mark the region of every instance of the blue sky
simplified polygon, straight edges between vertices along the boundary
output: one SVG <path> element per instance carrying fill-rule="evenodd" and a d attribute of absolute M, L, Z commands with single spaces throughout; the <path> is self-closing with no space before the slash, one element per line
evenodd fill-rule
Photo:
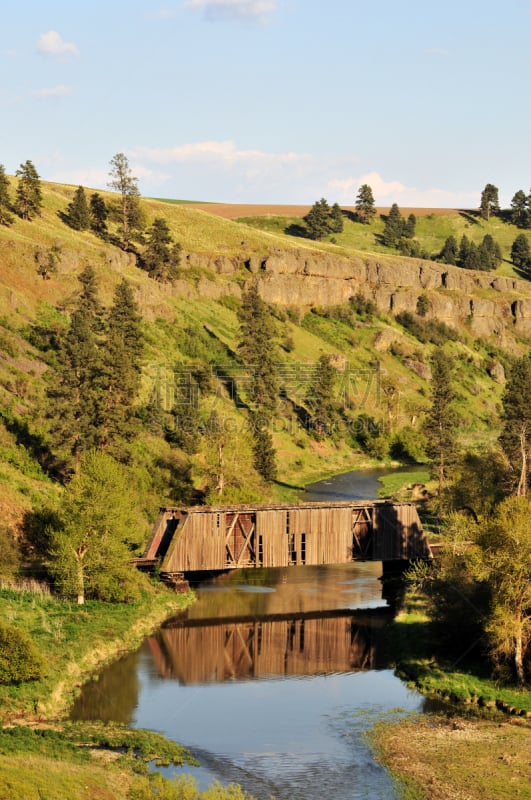
<path fill-rule="evenodd" d="M 488 181 L 499 187 L 502 204 L 508 206 L 515 191 L 531 189 L 531 0 L 449 0 L 437 4 L 428 0 L 196 0 L 67 0 L 30 1 L 6 4 L 2 11 L 0 50 L 0 161 L 12 175 L 23 160 L 31 159 L 44 179 L 105 189 L 111 157 L 119 151 L 127 154 L 143 195 L 229 202 L 274 203 L 310 203 L 323 196 L 330 201 L 352 206 L 361 183 L 371 184 L 378 205 L 477 207 L 482 189 Z"/>

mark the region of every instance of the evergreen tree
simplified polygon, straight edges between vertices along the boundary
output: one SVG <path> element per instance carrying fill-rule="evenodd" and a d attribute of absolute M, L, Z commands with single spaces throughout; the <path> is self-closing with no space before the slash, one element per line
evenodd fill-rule
<path fill-rule="evenodd" d="M 49 421 L 49 428 L 55 453 L 62 461 L 61 471 L 66 478 L 72 470 L 77 469 L 82 455 L 97 444 L 99 439 L 98 418 L 98 410 L 100 399 L 98 382 L 100 361 L 96 337 L 88 315 L 80 307 L 72 313 L 70 324 L 60 343 L 57 355 L 58 366 L 55 373 L 51 373 L 47 390 L 48 408 L 46 414 Z"/>
<path fill-rule="evenodd" d="M 416 218 L 414 214 L 410 213 L 406 221 L 403 226 L 402 236 L 409 238 L 413 238 L 415 234 L 416 226 Z"/>
<path fill-rule="evenodd" d="M 460 265 L 465 269 L 474 270 L 478 270 L 482 269 L 481 263 L 481 259 L 478 246 L 473 241 L 469 241 L 465 257 L 460 260 Z"/>
<path fill-rule="evenodd" d="M 386 219 L 384 230 L 382 236 L 383 244 L 389 247 L 395 247 L 402 236 L 404 231 L 404 219 L 399 209 L 398 205 L 394 202 Z"/>
<path fill-rule="evenodd" d="M 276 455 L 271 434 L 269 430 L 269 416 L 261 411 L 251 415 L 250 423 L 253 436 L 253 454 L 254 466 L 258 473 L 268 482 L 275 480 L 277 476 Z"/>
<path fill-rule="evenodd" d="M 89 206 L 84 188 L 80 185 L 75 191 L 74 196 L 67 209 L 67 220 L 69 225 L 74 229 L 80 231 L 89 229 L 91 220 Z"/>
<path fill-rule="evenodd" d="M 511 250 L 511 259 L 514 265 L 527 273 L 531 262 L 531 249 L 528 237 L 522 233 L 517 236 L 512 245 Z"/>
<path fill-rule="evenodd" d="M 338 203 L 334 203 L 330 210 L 329 221 L 329 229 L 331 233 L 342 233 L 344 226 L 343 215 L 340 207 Z"/>
<path fill-rule="evenodd" d="M 10 212 L 11 207 L 10 188 L 9 180 L 5 172 L 4 164 L 0 164 L 0 225 L 8 226 L 13 222 L 13 218 Z"/>
<path fill-rule="evenodd" d="M 162 218 L 156 218 L 147 233 L 148 243 L 143 256 L 143 261 L 146 269 L 151 277 L 162 282 L 175 280 L 178 276 L 178 270 L 181 252 L 181 245 L 174 242 L 167 222 Z"/>
<path fill-rule="evenodd" d="M 510 465 L 512 474 L 511 489 L 516 495 L 525 496 L 528 491 L 528 483 L 529 461 L 531 454 L 531 360 L 529 356 L 524 356 L 516 361 L 510 373 L 502 399 L 503 408 L 502 419 L 502 432 L 500 436 L 500 443 Z"/>
<path fill-rule="evenodd" d="M 132 233 L 137 223 L 134 217 L 138 212 L 138 198 L 140 195 L 138 187 L 138 180 L 133 174 L 126 156 L 122 153 L 118 153 L 111 160 L 110 164 L 111 166 L 109 187 L 120 194 L 120 210 L 122 245 L 126 251 L 129 247 Z"/>
<path fill-rule="evenodd" d="M 240 325 L 240 342 L 238 346 L 238 350 L 245 366 L 249 369 L 251 374 L 248 390 L 248 399 L 254 405 L 254 410 L 272 414 L 276 407 L 278 390 L 278 377 L 275 340 L 276 334 L 276 327 L 272 316 L 266 304 L 260 296 L 256 285 L 252 285 L 242 296 L 242 305 L 238 314 Z"/>
<path fill-rule="evenodd" d="M 523 190 L 520 190 L 515 193 L 511 202 L 511 222 L 516 226 L 520 228 L 525 228 L 529 227 L 530 217 L 528 209 L 528 198 Z"/>
<path fill-rule="evenodd" d="M 457 265 L 459 256 L 459 250 L 457 241 L 453 235 L 451 235 L 446 239 L 438 259 L 443 263 L 453 265 Z"/>
<path fill-rule="evenodd" d="M 490 234 L 486 234 L 483 239 L 478 249 L 478 253 L 480 265 L 479 269 L 486 270 L 495 270 L 499 265 L 502 259 L 501 249 L 499 245 Z"/>
<path fill-rule="evenodd" d="M 41 189 L 40 178 L 35 167 L 31 161 L 27 159 L 15 173 L 18 179 L 15 203 L 15 211 L 22 219 L 30 221 L 34 216 L 40 216 L 42 207 L 42 193 Z"/>
<path fill-rule="evenodd" d="M 499 213 L 500 209 L 498 195 L 498 188 L 492 184 L 488 183 L 485 187 L 481 195 L 480 210 L 480 214 L 482 218 L 488 220 L 492 214 Z"/>
<path fill-rule="evenodd" d="M 125 278 L 116 288 L 112 305 L 108 315 L 107 326 L 103 348 L 103 359 L 101 384 L 102 398 L 99 410 L 99 448 L 123 460 L 127 455 L 125 444 L 133 439 L 138 431 L 139 424 L 135 417 L 135 406 L 141 378 L 141 360 L 144 346 L 140 323 L 141 319 L 131 286 Z"/>
<path fill-rule="evenodd" d="M 317 363 L 306 396 L 306 404 L 309 409 L 309 419 L 312 431 L 318 439 L 331 434 L 339 419 L 338 407 L 335 397 L 335 387 L 337 379 L 337 371 L 333 366 L 329 355 L 321 355 Z"/>
<path fill-rule="evenodd" d="M 442 349 L 438 348 L 434 352 L 432 359 L 432 372 L 431 405 L 424 424 L 424 431 L 427 443 L 426 452 L 430 460 L 431 476 L 437 479 L 440 497 L 447 481 L 449 468 L 455 463 L 457 446 L 457 416 L 453 406 L 455 399 L 455 394 L 452 384 L 452 362 Z"/>
<path fill-rule="evenodd" d="M 469 252 L 471 243 L 466 234 L 463 234 L 459 246 L 458 263 L 460 266 L 464 266 Z"/>
<path fill-rule="evenodd" d="M 104 238 L 108 234 L 107 226 L 108 210 L 104 200 L 98 193 L 93 193 L 90 198 L 90 225 L 92 230 L 98 235 Z"/>
<path fill-rule="evenodd" d="M 309 212 L 305 215 L 304 220 L 308 230 L 308 234 L 311 239 L 317 240 L 321 239 L 330 232 L 330 208 L 325 198 L 315 202 Z"/>
<path fill-rule="evenodd" d="M 364 224 L 371 224 L 376 214 L 375 202 L 372 189 L 368 184 L 364 184 L 359 187 L 355 205 L 358 220 Z"/>
<path fill-rule="evenodd" d="M 82 286 L 82 290 L 78 302 L 78 307 L 83 309 L 84 316 L 86 317 L 93 333 L 97 335 L 102 333 L 104 325 L 104 310 L 98 296 L 98 287 L 96 274 L 94 268 L 89 264 L 83 269 L 78 278 Z"/>

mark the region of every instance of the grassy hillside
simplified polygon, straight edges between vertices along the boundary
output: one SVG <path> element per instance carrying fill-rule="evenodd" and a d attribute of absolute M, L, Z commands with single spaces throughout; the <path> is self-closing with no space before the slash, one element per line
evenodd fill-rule
<path fill-rule="evenodd" d="M 81 288 L 76 278 L 88 262 L 96 270 L 103 304 L 109 307 L 115 286 L 124 276 L 133 284 L 142 315 L 146 344 L 140 405 L 146 408 L 160 375 L 171 376 L 175 363 L 203 362 L 214 373 L 220 364 L 233 376 L 238 372 L 238 298 L 234 296 L 234 284 L 241 286 L 249 274 L 220 275 L 203 268 L 183 268 L 176 286 L 156 282 L 137 266 L 135 256 L 89 232 L 74 232 L 63 219 L 76 187 L 44 183 L 43 215 L 28 223 L 17 218 L 11 227 L 0 227 L 0 512 L 6 521 L 19 521 L 24 512 L 43 502 L 51 502 L 62 491 L 35 459 L 48 440 L 44 419 L 46 375 L 53 374 L 54 357 L 39 346 L 39 331 L 64 327 Z M 389 317 L 360 313 L 353 307 L 341 310 L 275 309 L 280 346 L 278 353 L 285 389 L 272 437 L 278 456 L 279 484 L 302 485 L 309 479 L 393 457 L 393 451 L 365 453 L 356 440 L 356 415 L 366 413 L 388 429 L 388 446 L 403 428 L 416 435 L 430 397 L 426 369 L 433 345 L 420 342 Z M 384 224 L 380 220 L 370 227 L 348 221 L 336 244 L 320 244 L 286 235 L 286 218 L 249 218 L 239 222 L 219 217 L 189 204 L 142 199 L 147 226 L 157 217 L 164 217 L 184 252 L 237 256 L 244 241 L 247 254 L 286 246 L 337 252 L 388 251 L 375 243 L 375 235 Z M 494 358 L 508 363 L 508 357 L 491 344 L 474 341 L 463 328 L 459 340 L 446 343 L 456 363 L 463 444 L 477 445 L 496 439 L 496 413 L 503 387 L 489 377 L 485 366 Z M 297 407 L 303 405 L 311 367 L 323 353 L 334 355 L 338 366 L 338 396 L 347 408 L 344 427 L 335 437 L 315 441 L 297 420 Z M 170 485 L 176 451 L 169 440 L 147 425 L 132 451 L 139 495 L 148 520 L 163 501 L 179 501 L 178 491 Z M 455 213 L 418 219 L 417 231 L 435 250 L 449 233 L 481 239 L 486 231 L 493 233 L 507 253 L 515 231 L 499 221 L 473 222 Z M 238 432 L 244 431 L 246 416 L 218 376 L 202 407 L 203 416 L 214 410 L 233 420 Z M 44 281 L 36 272 L 35 249 L 59 246 L 62 255 L 56 274 Z M 194 483 L 199 489 L 204 483 L 204 465 L 208 455 L 204 441 L 201 450 L 189 459 Z M 197 292 L 201 279 L 216 287 L 216 292 Z M 280 496 L 287 490 L 280 485 L 259 490 Z M 108 204 L 116 203 L 116 196 L 101 192 Z M 509 273 L 512 267 L 505 263 L 500 269 Z M 117 222 L 110 222 L 111 240 Z"/>

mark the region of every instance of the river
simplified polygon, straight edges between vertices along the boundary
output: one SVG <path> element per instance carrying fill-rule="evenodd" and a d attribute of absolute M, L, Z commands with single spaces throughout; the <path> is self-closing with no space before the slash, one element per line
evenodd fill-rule
<path fill-rule="evenodd" d="M 326 795 L 332 800 L 390 800 L 396 796 L 388 773 L 374 760 L 363 734 L 380 717 L 423 709 L 423 699 L 394 676 L 386 628 L 392 616 L 381 596 L 381 564 L 368 562 L 336 567 L 292 567 L 281 569 L 239 571 L 207 581 L 197 588 L 198 601 L 182 617 L 169 621 L 138 650 L 109 667 L 85 687 L 72 712 L 73 718 L 114 720 L 158 731 L 188 747 L 201 763 L 200 769 L 189 768 L 202 789 L 214 780 L 239 783 L 259 800 L 312 800 Z M 367 474 L 352 473 L 312 485 L 305 499 L 367 499 L 376 497 L 378 472 Z"/>

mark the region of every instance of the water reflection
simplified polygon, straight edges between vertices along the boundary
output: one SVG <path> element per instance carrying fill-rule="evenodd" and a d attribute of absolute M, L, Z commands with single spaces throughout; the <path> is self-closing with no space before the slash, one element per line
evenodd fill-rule
<path fill-rule="evenodd" d="M 381 669 L 389 666 L 384 627 L 389 618 L 388 613 L 380 611 L 371 615 L 318 614 L 254 619 L 239 619 L 210 624 L 175 621 L 164 626 L 157 635 L 148 638 L 147 643 L 159 676 L 176 680 L 185 685 L 234 680 L 264 679 L 278 677 L 323 675 L 354 670 Z"/>

